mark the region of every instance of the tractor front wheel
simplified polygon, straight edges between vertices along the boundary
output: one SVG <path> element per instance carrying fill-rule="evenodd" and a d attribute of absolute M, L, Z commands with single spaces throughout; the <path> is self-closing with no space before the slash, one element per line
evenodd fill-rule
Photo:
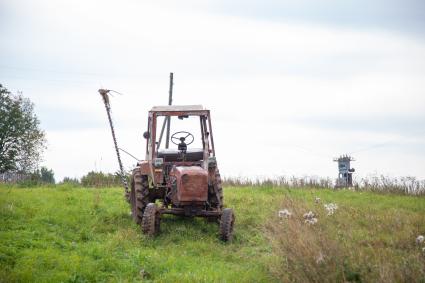
<path fill-rule="evenodd" d="M 146 207 L 144 211 L 142 220 L 141 224 L 142 232 L 147 235 L 150 236 L 154 236 L 158 234 L 159 233 L 160 223 L 160 214 L 156 204 L 154 203 L 149 203 Z"/>
<path fill-rule="evenodd" d="M 231 240 L 233 236 L 233 228 L 235 220 L 235 217 L 232 209 L 228 208 L 227 208 L 223 210 L 220 223 L 220 228 L 219 232 L 221 240 L 226 242 Z"/>

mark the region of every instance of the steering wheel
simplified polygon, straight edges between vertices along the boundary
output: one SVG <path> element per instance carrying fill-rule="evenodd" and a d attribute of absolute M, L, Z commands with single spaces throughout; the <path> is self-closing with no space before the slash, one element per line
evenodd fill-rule
<path fill-rule="evenodd" d="M 184 131 L 179 131 L 172 134 L 171 139 L 170 137 L 172 143 L 178 146 L 180 142 L 184 142 L 188 145 L 192 144 L 194 141 L 194 136 L 190 132 Z M 185 142 L 186 140 L 189 136 L 190 137 L 192 138 L 190 142 L 187 143 Z M 175 141 L 176 139 L 179 143 L 176 143 Z M 185 134 L 187 135 L 182 135 Z"/>

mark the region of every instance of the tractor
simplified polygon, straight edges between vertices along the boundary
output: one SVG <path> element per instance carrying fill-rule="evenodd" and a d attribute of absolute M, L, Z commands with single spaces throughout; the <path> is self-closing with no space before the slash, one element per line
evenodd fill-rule
<path fill-rule="evenodd" d="M 228 241 L 232 239 L 235 216 L 232 208 L 223 208 L 223 193 L 220 175 L 215 154 L 214 142 L 211 124 L 210 111 L 205 109 L 200 105 L 189 105 L 183 106 L 170 105 L 166 106 L 155 106 L 149 112 L 147 130 L 143 135 L 146 140 L 146 155 L 145 160 L 139 161 L 131 176 L 128 200 L 131 206 L 133 220 L 141 226 L 142 232 L 152 237 L 159 233 L 162 214 L 168 214 L 186 217 L 204 217 L 209 221 L 219 223 L 219 236 L 221 240 Z M 170 136 L 170 123 L 177 130 Z M 167 137 L 163 139 L 165 125 L 167 125 Z"/>

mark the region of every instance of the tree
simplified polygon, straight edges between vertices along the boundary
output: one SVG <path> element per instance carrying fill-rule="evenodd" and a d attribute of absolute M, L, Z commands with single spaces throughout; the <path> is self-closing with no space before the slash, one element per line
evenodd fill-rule
<path fill-rule="evenodd" d="M 15 96 L 0 84 L 0 173 L 8 171 L 31 172 L 38 168 L 46 143 L 45 135 L 44 131 L 40 129 L 40 123 L 34 112 L 34 104 L 28 99 L 19 94 Z"/>
<path fill-rule="evenodd" d="M 41 181 L 44 183 L 50 183 L 54 184 L 55 182 L 54 173 L 52 169 L 49 169 L 45 167 L 41 167 L 40 173 Z"/>

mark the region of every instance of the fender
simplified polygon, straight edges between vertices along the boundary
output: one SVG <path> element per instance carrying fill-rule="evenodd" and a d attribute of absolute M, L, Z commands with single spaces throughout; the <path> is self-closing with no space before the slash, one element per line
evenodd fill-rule
<path fill-rule="evenodd" d="M 141 174 L 144 175 L 150 175 L 150 170 L 151 172 L 150 168 L 149 163 L 148 161 L 141 161 L 140 163 L 139 161 L 139 166 Z"/>

